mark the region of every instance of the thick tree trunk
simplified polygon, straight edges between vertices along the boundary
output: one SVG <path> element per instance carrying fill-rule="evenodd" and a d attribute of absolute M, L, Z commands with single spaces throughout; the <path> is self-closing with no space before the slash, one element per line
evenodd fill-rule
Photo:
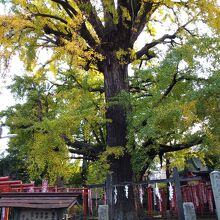
<path fill-rule="evenodd" d="M 127 141 L 126 137 L 127 131 L 126 108 L 120 103 L 111 103 L 118 94 L 123 91 L 128 92 L 129 87 L 128 80 L 128 66 L 120 64 L 116 59 L 112 58 L 105 62 L 104 69 L 104 77 L 105 87 L 106 101 L 108 106 L 106 113 L 106 117 L 112 121 L 107 124 L 107 141 L 107 146 L 114 147 L 119 147 L 125 148 Z M 130 155 L 125 151 L 124 155 L 117 159 L 113 158 L 115 157 L 110 158 L 110 173 L 107 179 L 107 204 L 109 205 L 110 213 L 110 220 L 134 220 L 138 219 L 135 211 L 134 192 L 132 186 L 129 186 L 128 191 L 128 198 L 126 198 L 125 193 L 125 186 L 117 186 L 117 203 L 115 204 L 113 196 L 114 187 L 111 186 L 117 184 L 124 182 L 131 182 L 133 175 Z"/>

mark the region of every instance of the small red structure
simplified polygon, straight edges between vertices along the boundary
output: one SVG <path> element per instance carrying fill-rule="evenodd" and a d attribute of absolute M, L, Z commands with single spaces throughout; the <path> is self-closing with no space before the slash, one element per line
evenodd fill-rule
<path fill-rule="evenodd" d="M 47 188 L 45 192 L 45 187 L 37 187 L 32 183 L 24 183 L 20 180 L 10 180 L 10 177 L 6 176 L 7 177 L 0 177 L 0 208 L 2 208 L 1 216 L 1 220 L 8 220 L 9 212 L 9 208 L 15 208 L 17 215 L 21 216 L 18 219 L 22 219 L 21 215 L 27 217 L 24 219 L 29 219 L 27 216 L 32 216 L 31 219 L 35 214 L 38 220 L 42 218 L 36 213 L 41 213 L 41 215 L 48 218 L 48 214 L 52 215 L 54 220 L 63 218 L 63 216 L 67 209 L 71 209 L 74 213 L 74 205 L 75 205 L 82 201 L 84 212 L 83 214 L 85 218 L 87 213 L 88 188 L 59 188 L 56 186 Z"/>
<path fill-rule="evenodd" d="M 33 219 L 31 220 L 38 219 L 51 219 L 58 220 L 63 219 L 64 215 L 69 213 L 66 211 L 73 208 L 78 202 L 77 200 L 79 196 L 77 193 L 21 193 L 23 192 L 16 193 L 12 193 L 2 193 L 0 201 L 0 207 L 7 207 L 7 209 L 12 208 L 14 209 L 13 216 L 12 214 L 11 219 Z M 8 212 L 4 213 L 5 217 L 4 219 L 7 219 Z"/>

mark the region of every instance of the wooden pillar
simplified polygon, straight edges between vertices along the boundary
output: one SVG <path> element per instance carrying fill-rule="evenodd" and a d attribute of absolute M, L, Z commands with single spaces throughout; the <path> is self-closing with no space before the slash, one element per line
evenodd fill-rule
<path fill-rule="evenodd" d="M 153 214 L 153 198 L 152 194 L 153 194 L 151 185 L 150 187 L 147 187 L 147 192 L 148 200 L 147 201 L 148 207 L 147 212 L 148 210 L 148 215 L 152 216 Z"/>
<path fill-rule="evenodd" d="M 183 207 L 183 203 L 181 190 L 180 185 L 180 180 L 178 170 L 176 167 L 173 170 L 173 177 L 175 186 L 176 202 L 177 207 L 178 219 L 181 220 L 185 220 Z"/>
<path fill-rule="evenodd" d="M 8 220 L 9 212 L 9 208 L 5 207 L 2 208 L 2 212 L 1 219 L 4 220 Z"/>
<path fill-rule="evenodd" d="M 87 213 L 87 206 L 88 202 L 87 204 L 88 200 L 88 190 L 89 189 L 85 188 L 83 190 L 83 203 L 84 215 L 84 219 L 86 219 Z"/>

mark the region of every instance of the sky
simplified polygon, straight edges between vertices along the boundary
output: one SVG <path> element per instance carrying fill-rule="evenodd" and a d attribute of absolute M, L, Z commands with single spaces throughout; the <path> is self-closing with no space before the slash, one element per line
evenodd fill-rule
<path fill-rule="evenodd" d="M 24 70 L 22 63 L 20 62 L 18 57 L 14 57 L 11 62 L 10 67 L 7 73 L 5 74 L 8 76 L 4 77 L 2 76 L 0 72 L 0 111 L 7 109 L 7 107 L 13 106 L 17 101 L 14 98 L 10 92 L 7 88 L 7 86 L 11 84 L 13 81 L 12 82 L 13 75 L 21 75 L 23 72 L 23 68 Z M 8 139 L 6 138 L 2 139 L 0 139 L 0 154 L 5 153 L 5 149 L 7 148 Z M 5 127 L 3 127 L 3 132 L 2 137 L 6 136 L 8 134 L 9 130 Z"/>
<path fill-rule="evenodd" d="M 16 102 L 15 101 L 13 97 L 10 93 L 8 89 L 7 90 L 7 85 L 9 85 L 11 81 L 11 77 L 4 78 L 2 75 L 4 73 L 0 72 L 0 111 L 3 110 L 12 105 Z M 0 154 L 4 152 L 7 146 L 7 139 L 0 139 Z M 12 75 L 16 71 L 17 67 L 15 67 L 15 65 L 12 65 L 8 72 L 8 75 Z M 2 135 L 3 137 L 7 135 L 8 133 L 8 129 L 4 128 L 3 129 L 3 133 Z M 3 14 L 4 12 L 4 8 L 1 3 L 0 6 L 0 14 Z M 16 62 L 16 59 L 14 59 L 13 62 L 13 64 L 17 63 Z"/>

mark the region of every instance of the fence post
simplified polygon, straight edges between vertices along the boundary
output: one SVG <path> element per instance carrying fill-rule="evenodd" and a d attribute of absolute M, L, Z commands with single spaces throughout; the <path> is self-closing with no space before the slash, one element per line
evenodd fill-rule
<path fill-rule="evenodd" d="M 83 206 L 84 214 L 83 212 L 84 219 L 86 219 L 87 213 L 87 206 L 88 198 L 87 200 L 88 196 L 88 190 L 89 189 L 85 188 L 83 190 Z"/>
<path fill-rule="evenodd" d="M 148 198 L 147 199 L 148 203 L 148 207 L 147 212 L 148 210 L 148 215 L 152 216 L 153 212 L 153 201 L 152 196 L 153 192 L 152 194 L 152 190 L 151 186 L 149 187 L 147 187 L 147 192 Z"/>
<path fill-rule="evenodd" d="M 108 205 L 109 219 L 110 220 L 112 220 L 113 212 L 113 193 L 112 178 L 112 174 L 107 174 L 107 179 L 105 187 L 106 195 L 106 204 Z"/>
<path fill-rule="evenodd" d="M 173 172 L 173 176 L 175 187 L 176 202 L 178 215 L 178 219 L 181 220 L 185 220 L 183 206 L 182 193 L 181 195 L 180 180 L 178 170 L 176 167 L 174 167 Z"/>

